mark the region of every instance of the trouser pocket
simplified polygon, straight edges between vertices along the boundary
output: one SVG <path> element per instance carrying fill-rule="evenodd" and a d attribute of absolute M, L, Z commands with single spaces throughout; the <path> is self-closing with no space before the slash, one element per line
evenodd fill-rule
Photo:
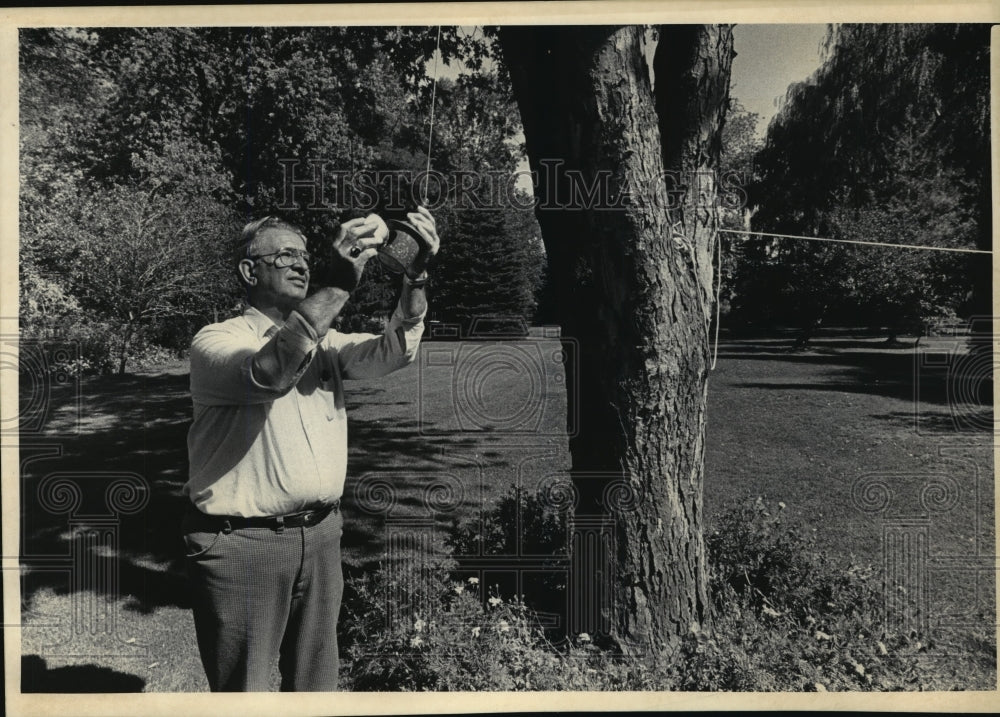
<path fill-rule="evenodd" d="M 223 531 L 211 532 L 196 531 L 189 533 L 185 533 L 183 537 L 186 548 L 186 558 L 197 558 L 206 554 L 216 545 L 223 535 Z"/>
<path fill-rule="evenodd" d="M 185 553 L 186 557 L 192 559 L 201 557 L 209 553 L 224 537 L 224 531 L 208 524 L 210 519 L 191 505 L 185 512 L 182 522 L 182 537 L 186 548 Z"/>

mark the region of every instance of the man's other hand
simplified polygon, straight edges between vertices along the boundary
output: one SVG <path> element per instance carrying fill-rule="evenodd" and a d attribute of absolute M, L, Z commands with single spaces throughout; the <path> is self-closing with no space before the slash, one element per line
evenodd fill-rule
<path fill-rule="evenodd" d="M 408 221 L 417 231 L 422 239 L 420 249 L 407 274 L 412 279 L 419 277 L 427 268 L 432 258 L 437 254 L 440 247 L 440 239 L 437 233 L 435 220 L 429 211 L 424 206 L 419 206 L 416 212 L 411 212 L 407 214 Z"/>

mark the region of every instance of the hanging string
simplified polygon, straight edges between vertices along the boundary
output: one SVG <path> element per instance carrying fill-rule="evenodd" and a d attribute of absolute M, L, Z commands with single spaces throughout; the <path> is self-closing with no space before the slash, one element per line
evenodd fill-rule
<path fill-rule="evenodd" d="M 759 237 L 768 237 L 794 239 L 823 242 L 840 243 L 867 246 L 876 246 L 961 253 L 982 254 L 992 255 L 992 250 L 987 250 L 920 245 L 889 243 L 885 242 L 839 239 L 770 233 L 728 229 L 720 229 L 721 232 Z"/>
<path fill-rule="evenodd" d="M 719 336 L 719 331 L 721 319 L 720 296 L 721 296 L 722 252 L 722 242 L 717 238 L 716 242 L 717 248 L 717 254 L 716 281 L 715 304 L 716 311 L 715 332 L 713 354 L 712 362 L 710 370 L 715 370 L 717 359 Z"/>
<path fill-rule="evenodd" d="M 425 206 L 427 202 L 427 189 L 429 181 L 429 174 L 431 166 L 431 155 L 433 131 L 434 117 L 436 94 L 436 88 L 438 77 L 438 64 L 440 53 L 441 25 L 437 26 L 437 35 L 434 59 L 434 65 L 432 89 L 432 99 L 430 111 L 429 130 L 427 154 L 427 161 L 425 175 L 422 192 L 422 202 Z"/>
<path fill-rule="evenodd" d="M 893 243 L 829 238 L 747 231 L 723 228 L 717 231 L 762 238 L 765 237 L 860 245 L 949 252 L 961 253 L 992 255 L 992 250 L 987 250 Z M 718 262 L 715 300 L 716 304 L 716 323 L 711 371 L 715 369 L 717 358 L 720 318 L 721 311 L 720 306 L 722 259 L 721 242 L 717 242 L 717 258 Z"/>

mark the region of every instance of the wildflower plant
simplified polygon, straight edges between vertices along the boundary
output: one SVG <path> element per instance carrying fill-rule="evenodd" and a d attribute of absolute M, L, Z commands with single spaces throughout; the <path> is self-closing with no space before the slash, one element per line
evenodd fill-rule
<path fill-rule="evenodd" d="M 925 635 L 888 633 L 882 621 L 881 578 L 869 565 L 836 563 L 816 549 L 811 531 L 786 522 L 783 503 L 771 508 L 761 497 L 740 502 L 720 515 L 706 536 L 710 573 L 711 624 L 695 626 L 666 655 L 627 658 L 585 632 L 553 641 L 525 600 L 462 574 L 462 564 L 446 553 L 430 557 L 410 575 L 382 568 L 353 581 L 353 596 L 345 601 L 346 683 L 354 690 L 508 691 L 513 690 L 692 690 L 765 691 L 903 690 L 956 687 L 962 676 L 943 680 L 935 663 L 922 658 L 932 645 Z M 984 685 L 995 678 L 995 662 L 979 668 Z M 493 527 L 487 534 L 502 542 L 506 531 Z M 452 545 L 468 538 L 467 531 L 452 539 Z M 497 514 L 498 518 L 511 508 L 507 503 Z"/>

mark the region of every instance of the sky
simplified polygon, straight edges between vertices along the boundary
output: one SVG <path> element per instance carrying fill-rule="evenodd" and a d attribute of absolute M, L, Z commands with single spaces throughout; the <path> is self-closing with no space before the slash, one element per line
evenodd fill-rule
<path fill-rule="evenodd" d="M 779 98 L 783 97 L 789 84 L 805 79 L 821 64 L 820 49 L 826 34 L 827 24 L 737 24 L 733 29 L 735 56 L 732 66 L 731 95 L 739 99 L 747 109 L 761 115 L 760 134 L 766 130 L 767 123 L 777 111 Z M 438 76 L 454 79 L 462 69 L 458 63 L 449 65 L 437 63 Z M 433 74 L 435 67 L 433 60 L 427 62 L 427 74 Z M 461 27 L 460 32 L 475 33 L 474 27 Z"/>
<path fill-rule="evenodd" d="M 769 25 L 736 25 L 733 31 L 736 56 L 733 61 L 730 93 L 732 97 L 738 98 L 746 109 L 762 116 L 757 131 L 762 137 L 770 120 L 778 110 L 778 103 L 791 83 L 805 79 L 821 64 L 820 49 L 826 33 L 826 24 L 773 24 Z"/>
<path fill-rule="evenodd" d="M 735 56 L 732 67 L 730 96 L 738 99 L 746 109 L 761 115 L 756 131 L 763 138 L 770 120 L 776 113 L 789 85 L 807 78 L 821 63 L 821 46 L 826 34 L 827 24 L 737 24 L 733 29 Z M 459 66 L 439 63 L 437 69 L 439 77 L 455 78 L 461 70 Z M 530 180 L 523 175 L 517 186 L 530 192 Z M 525 158 L 518 170 L 526 172 L 529 164 Z M 428 61 L 428 73 L 433 74 L 434 61 Z M 475 29 L 468 27 L 461 30 L 471 32 Z"/>

